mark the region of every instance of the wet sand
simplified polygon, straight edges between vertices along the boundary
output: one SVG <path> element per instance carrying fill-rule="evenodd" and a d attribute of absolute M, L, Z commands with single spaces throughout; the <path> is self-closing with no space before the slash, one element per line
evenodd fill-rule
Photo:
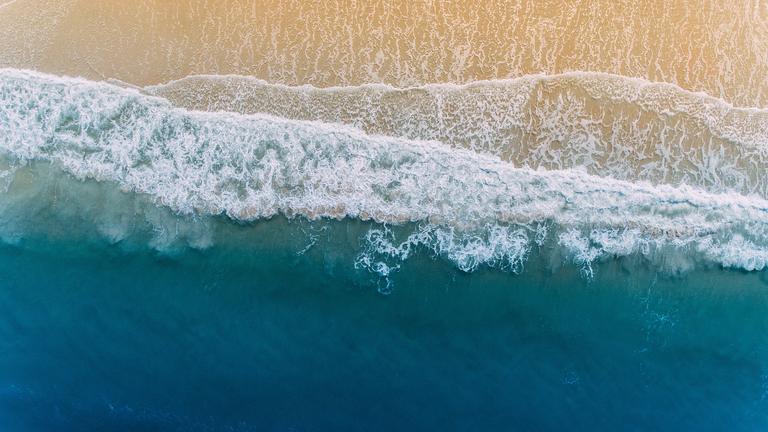
<path fill-rule="evenodd" d="M 689 90 L 702 91 L 740 106 L 768 106 L 768 3 L 760 1 L 742 0 L 731 2 L 701 1 L 616 1 L 612 0 L 520 1 L 362 1 L 192 0 L 166 1 L 16 0 L 0 7 L 0 66 L 34 69 L 52 73 L 84 76 L 91 79 L 115 78 L 137 85 L 161 83 L 193 74 L 245 74 L 277 83 L 325 86 L 379 82 L 400 86 L 514 77 L 538 72 L 551 74 L 576 70 L 605 72 L 672 83 Z"/>

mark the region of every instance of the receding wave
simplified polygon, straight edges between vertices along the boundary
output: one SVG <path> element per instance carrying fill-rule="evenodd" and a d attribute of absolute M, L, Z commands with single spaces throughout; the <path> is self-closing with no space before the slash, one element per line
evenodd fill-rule
<path fill-rule="evenodd" d="M 495 155 L 518 166 L 551 169 L 582 167 L 592 174 L 630 181 L 641 180 L 658 183 L 695 185 L 714 192 L 736 191 L 768 197 L 768 177 L 762 175 L 768 168 L 768 110 L 738 108 L 700 93 L 691 93 L 673 85 L 598 73 L 571 73 L 556 76 L 535 75 L 517 79 L 479 82 L 466 85 L 441 84 L 401 89 L 383 85 L 323 88 L 274 85 L 249 77 L 196 76 L 145 89 L 149 93 L 167 98 L 177 105 L 192 109 L 249 113 L 263 112 L 286 118 L 350 124 L 369 133 L 398 136 L 420 140 L 435 140 L 457 147 Z"/>
<path fill-rule="evenodd" d="M 522 167 L 493 155 L 440 143 L 369 134 L 349 126 L 276 117 L 271 115 L 191 111 L 173 106 L 169 101 L 112 85 L 6 69 L 0 73 L 0 148 L 5 193 L 2 199 L 12 203 L 31 202 L 36 205 L 4 205 L 5 211 L 21 209 L 29 219 L 41 205 L 56 211 L 60 189 L 47 187 L 54 177 L 70 176 L 114 193 L 119 189 L 131 197 L 115 219 L 128 228 L 132 217 L 142 217 L 148 210 L 138 210 L 131 201 L 140 197 L 189 218 L 223 215 L 238 221 L 255 221 L 281 215 L 312 220 L 354 218 L 376 222 L 366 235 L 357 265 L 385 276 L 418 248 L 430 250 L 468 271 L 483 265 L 519 270 L 533 248 L 555 245 L 563 256 L 589 271 L 592 261 L 606 257 L 640 255 L 675 269 L 686 269 L 698 261 L 751 270 L 763 269 L 768 261 L 768 200 L 735 193 L 716 193 L 691 186 L 620 180 L 594 175 L 583 169 L 542 170 Z M 91 194 L 68 206 L 89 219 L 101 213 L 98 196 Z M 395 233 L 390 226 L 407 227 Z"/>

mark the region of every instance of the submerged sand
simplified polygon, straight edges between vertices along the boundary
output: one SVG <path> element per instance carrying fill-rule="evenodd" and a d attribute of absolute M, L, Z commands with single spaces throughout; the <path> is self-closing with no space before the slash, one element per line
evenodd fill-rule
<path fill-rule="evenodd" d="M 689 90 L 702 91 L 740 106 L 768 106 L 768 3 L 756 0 L 718 1 L 652 1 L 580 0 L 396 1 L 213 0 L 14 0 L 0 4 L 0 66 L 32 69 L 59 74 L 78 75 L 93 79 L 115 78 L 138 85 L 156 84 L 192 74 L 245 74 L 277 83 L 325 86 L 381 82 L 401 87 L 436 82 L 464 83 L 477 80 L 514 77 L 534 73 L 556 73 L 579 70 L 605 72 L 672 83 Z"/>

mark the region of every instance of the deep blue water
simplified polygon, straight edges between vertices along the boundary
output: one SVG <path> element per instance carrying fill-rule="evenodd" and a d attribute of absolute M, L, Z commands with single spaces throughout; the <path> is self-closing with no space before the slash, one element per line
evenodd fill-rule
<path fill-rule="evenodd" d="M 594 430 L 760 431 L 768 429 L 768 288 L 764 274 L 703 268 L 679 277 L 667 276 L 627 257 L 596 264 L 595 278 L 589 281 L 573 266 L 553 267 L 540 251 L 519 275 L 488 268 L 467 274 L 423 251 L 392 275 L 393 291 L 388 295 L 379 294 L 375 276 L 354 268 L 353 248 L 365 223 L 350 221 L 328 223 L 327 240 L 302 253 L 308 225 L 279 218 L 249 226 L 227 226 L 231 239 L 202 250 L 184 250 L 168 255 L 143 249 L 46 236 L 0 247 L 0 431 L 169 431 L 512 430 L 527 431 Z"/>

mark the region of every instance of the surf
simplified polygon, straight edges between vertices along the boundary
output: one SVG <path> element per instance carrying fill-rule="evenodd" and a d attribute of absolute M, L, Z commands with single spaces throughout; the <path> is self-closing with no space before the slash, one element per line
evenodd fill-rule
<path fill-rule="evenodd" d="M 348 124 L 371 134 L 391 135 L 416 140 L 435 140 L 451 146 L 494 155 L 520 166 L 548 169 L 584 168 L 591 174 L 625 180 L 694 185 L 714 192 L 733 191 L 766 195 L 768 191 L 765 178 L 759 174 L 768 167 L 768 110 L 752 108 L 739 108 L 703 93 L 692 93 L 674 85 L 602 73 L 574 72 L 554 75 L 530 75 L 512 79 L 483 81 L 466 84 L 439 84 L 402 88 L 379 84 L 340 87 L 286 86 L 242 76 L 194 76 L 143 89 L 148 93 L 166 98 L 176 105 L 196 110 L 270 114 L 286 118 Z"/>
<path fill-rule="evenodd" d="M 433 252 L 468 272 L 486 266 L 518 270 L 534 248 L 547 243 L 562 250 L 563 258 L 580 266 L 588 275 L 594 261 L 636 254 L 686 271 L 700 262 L 748 270 L 762 270 L 768 262 L 768 201 L 757 195 L 713 191 L 685 184 L 655 184 L 642 180 L 628 181 L 593 174 L 579 167 L 549 170 L 520 166 L 494 155 L 433 141 L 369 134 L 360 129 L 335 123 L 290 119 L 271 115 L 192 111 L 174 106 L 167 100 L 109 84 L 6 69 L 0 75 L 0 145 L 6 201 L 22 212 L 40 206 L 39 201 L 62 205 L 56 195 L 45 194 L 51 178 L 72 177 L 61 184 L 96 184 L 97 196 L 71 194 L 67 200 L 86 220 L 96 217 L 86 200 L 99 202 L 98 194 L 125 193 L 166 209 L 185 219 L 225 217 L 235 223 L 254 223 L 277 216 L 314 221 L 352 219 L 374 222 L 356 264 L 385 276 L 416 247 Z M 409 227 L 396 237 L 387 226 Z"/>

